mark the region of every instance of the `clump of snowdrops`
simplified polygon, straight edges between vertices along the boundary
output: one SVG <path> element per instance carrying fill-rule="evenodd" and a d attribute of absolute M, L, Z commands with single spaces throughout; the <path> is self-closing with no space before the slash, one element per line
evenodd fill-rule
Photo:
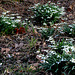
<path fill-rule="evenodd" d="M 52 48 L 52 50 L 48 51 L 48 54 L 42 57 L 42 60 L 44 62 L 40 64 L 41 68 L 48 72 L 52 72 L 54 75 L 61 75 L 62 74 L 67 75 L 71 75 L 69 74 L 74 75 L 75 73 L 75 46 L 72 45 L 73 39 L 72 42 L 69 42 L 68 39 L 66 41 L 62 40 L 61 42 L 57 42 L 57 43 L 50 46 L 48 46 Z M 53 40 L 52 37 L 51 40 Z"/>
<path fill-rule="evenodd" d="M 21 16 L 18 15 L 20 14 L 10 14 L 9 16 L 10 11 L 5 11 L 7 12 L 2 12 L 2 15 L 0 17 L 0 34 L 14 34 L 15 32 L 15 28 L 17 28 L 21 27 Z M 23 23 L 22 22 L 22 24 L 23 24 Z"/>
<path fill-rule="evenodd" d="M 35 21 L 40 23 L 42 26 L 42 24 L 45 25 L 51 25 L 57 22 L 58 21 L 60 21 L 58 20 L 62 17 L 61 16 L 65 14 L 64 9 L 64 7 L 58 8 L 60 7 L 55 4 L 55 3 L 51 3 L 49 2 L 43 5 L 39 3 L 38 4 L 34 4 L 36 5 L 30 8 L 34 13 L 34 16 L 31 16 L 32 19 L 33 17 Z"/>

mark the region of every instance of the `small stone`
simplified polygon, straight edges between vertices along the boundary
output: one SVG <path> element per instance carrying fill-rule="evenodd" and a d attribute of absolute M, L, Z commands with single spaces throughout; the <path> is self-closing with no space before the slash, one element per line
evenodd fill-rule
<path fill-rule="evenodd" d="M 20 43 L 19 45 L 20 49 L 24 44 L 22 43 Z"/>
<path fill-rule="evenodd" d="M 69 14 L 68 17 L 69 19 L 73 19 L 74 18 L 72 14 Z"/>
<path fill-rule="evenodd" d="M 21 63 L 21 60 L 17 60 L 17 63 Z"/>
<path fill-rule="evenodd" d="M 15 48 L 18 48 L 19 46 L 19 45 L 15 43 Z"/>

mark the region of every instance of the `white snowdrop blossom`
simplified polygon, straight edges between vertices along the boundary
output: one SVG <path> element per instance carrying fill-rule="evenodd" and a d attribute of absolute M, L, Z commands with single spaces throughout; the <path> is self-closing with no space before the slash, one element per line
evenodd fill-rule
<path fill-rule="evenodd" d="M 4 19 L 8 19 L 10 17 L 5 16 L 7 17 L 4 17 Z"/>
<path fill-rule="evenodd" d="M 11 14 L 11 16 L 15 16 L 15 14 Z"/>
<path fill-rule="evenodd" d="M 73 29 L 70 29 L 71 32 Z"/>
<path fill-rule="evenodd" d="M 10 24 L 11 24 L 11 23 L 7 21 L 7 22 L 4 23 Z"/>
<path fill-rule="evenodd" d="M 43 25 L 48 25 L 45 23 L 43 23 Z"/>
<path fill-rule="evenodd" d="M 40 51 L 36 51 L 36 53 L 40 53 Z"/>
<path fill-rule="evenodd" d="M 28 21 L 27 17 L 25 20 Z"/>
<path fill-rule="evenodd" d="M 44 10 L 40 10 L 43 12 L 44 12 Z"/>
<path fill-rule="evenodd" d="M 34 16 L 31 16 L 31 18 L 34 18 Z"/>
<path fill-rule="evenodd" d="M 23 25 L 28 24 L 24 22 L 23 24 L 22 22 Z"/>
<path fill-rule="evenodd" d="M 22 17 L 21 16 L 17 16 L 18 19 Z"/>
<path fill-rule="evenodd" d="M 12 55 L 8 54 L 8 57 L 11 58 L 11 56 Z"/>
<path fill-rule="evenodd" d="M 0 68 L 2 65 L 2 63 L 0 63 Z"/>
<path fill-rule="evenodd" d="M 75 63 L 75 59 L 73 57 L 70 61 L 73 63 Z"/>
<path fill-rule="evenodd" d="M 10 19 L 15 19 L 15 17 L 10 17 Z"/>
<path fill-rule="evenodd" d="M 11 11 L 6 11 L 6 13 L 9 13 Z"/>
<path fill-rule="evenodd" d="M 12 27 L 16 27 L 17 26 L 13 24 Z"/>
<path fill-rule="evenodd" d="M 37 3 L 37 4 L 34 5 L 37 6 L 41 3 Z"/>
<path fill-rule="evenodd" d="M 6 15 L 6 12 L 2 12 L 3 15 Z"/>
<path fill-rule="evenodd" d="M 6 21 L 6 19 L 1 20 L 4 21 Z"/>
<path fill-rule="evenodd" d="M 17 23 L 21 22 L 21 20 L 17 19 L 14 21 Z"/>

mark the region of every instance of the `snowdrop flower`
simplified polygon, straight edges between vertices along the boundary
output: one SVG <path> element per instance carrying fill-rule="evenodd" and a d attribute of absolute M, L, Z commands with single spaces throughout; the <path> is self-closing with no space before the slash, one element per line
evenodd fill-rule
<path fill-rule="evenodd" d="M 15 14 L 16 16 L 20 14 L 17 14 L 19 13 Z"/>
<path fill-rule="evenodd" d="M 43 56 L 42 58 L 41 56 L 41 59 L 45 59 L 47 58 Z"/>
<path fill-rule="evenodd" d="M 73 29 L 70 29 L 71 32 Z"/>
<path fill-rule="evenodd" d="M 68 25 L 70 27 L 74 27 L 72 25 Z"/>
<path fill-rule="evenodd" d="M 41 60 L 41 62 L 45 63 L 45 60 Z"/>
<path fill-rule="evenodd" d="M 60 29 L 62 27 L 57 27 Z"/>
<path fill-rule="evenodd" d="M 54 6 L 54 8 L 57 8 L 57 6 Z"/>
<path fill-rule="evenodd" d="M 24 22 L 25 23 L 21 23 L 24 25 L 28 24 Z"/>
<path fill-rule="evenodd" d="M 60 31 L 61 34 L 64 34 L 64 32 Z"/>
<path fill-rule="evenodd" d="M 14 25 L 12 25 L 12 27 L 17 27 Z"/>
<path fill-rule="evenodd" d="M 71 41 L 74 41 L 74 39 L 72 38 L 68 39 Z"/>
<path fill-rule="evenodd" d="M 69 41 L 74 41 L 74 39 L 72 38 L 68 39 L 65 40 Z"/>
<path fill-rule="evenodd" d="M 60 14 L 63 15 L 66 13 L 62 11 L 61 12 Z"/>
<path fill-rule="evenodd" d="M 51 3 L 51 1 L 48 1 L 48 3 Z"/>
<path fill-rule="evenodd" d="M 6 11 L 6 13 L 9 13 L 11 11 Z"/>
<path fill-rule="evenodd" d="M 43 25 L 48 25 L 45 23 L 43 23 Z"/>
<path fill-rule="evenodd" d="M 44 50 L 44 51 L 48 53 L 48 50 Z"/>
<path fill-rule="evenodd" d="M 36 51 L 36 53 L 40 53 L 40 51 Z"/>
<path fill-rule="evenodd" d="M 56 28 L 56 26 L 53 27 Z"/>
<path fill-rule="evenodd" d="M 60 24 L 55 24 L 56 26 Z"/>
<path fill-rule="evenodd" d="M 10 17 L 10 19 L 14 19 L 16 17 Z"/>
<path fill-rule="evenodd" d="M 43 56 L 40 55 L 36 55 L 41 58 Z"/>
<path fill-rule="evenodd" d="M 8 57 L 11 58 L 10 54 L 8 54 Z"/>
<path fill-rule="evenodd" d="M 57 58 L 61 58 L 61 56 L 59 55 L 57 55 Z"/>
<path fill-rule="evenodd" d="M 17 16 L 18 19 L 22 17 L 21 16 Z"/>
<path fill-rule="evenodd" d="M 49 42 L 53 43 L 51 44 L 55 44 L 55 41 L 54 40 Z"/>
<path fill-rule="evenodd" d="M 10 24 L 11 24 L 11 23 L 7 21 L 7 22 L 4 23 Z"/>
<path fill-rule="evenodd" d="M 0 17 L 4 18 L 4 15 L 1 15 Z"/>
<path fill-rule="evenodd" d="M 29 19 L 26 18 L 25 20 L 27 21 Z"/>
<path fill-rule="evenodd" d="M 44 19 L 44 17 L 40 17 L 43 19 Z"/>
<path fill-rule="evenodd" d="M 61 62 L 56 62 L 58 64 Z"/>
<path fill-rule="evenodd" d="M 54 51 L 50 51 L 51 54 L 56 54 L 56 52 Z"/>
<path fill-rule="evenodd" d="M 75 53 L 75 47 L 73 46 L 71 47 L 72 51 L 74 51 Z"/>
<path fill-rule="evenodd" d="M 64 61 L 63 57 L 61 60 L 62 61 Z"/>
<path fill-rule="evenodd" d="M 37 4 L 34 5 L 37 6 L 41 3 L 37 3 Z"/>
<path fill-rule="evenodd" d="M 43 12 L 44 12 L 44 10 L 40 10 Z"/>
<path fill-rule="evenodd" d="M 50 13 L 50 11 L 46 11 L 49 13 Z"/>
<path fill-rule="evenodd" d="M 15 16 L 15 14 L 11 14 L 11 16 Z"/>
<path fill-rule="evenodd" d="M 6 19 L 1 20 L 4 21 L 6 21 Z"/>
<path fill-rule="evenodd" d="M 2 63 L 0 63 L 0 68 L 2 65 Z"/>
<path fill-rule="evenodd" d="M 48 45 L 48 47 L 55 48 L 57 46 L 52 45 Z"/>
<path fill-rule="evenodd" d="M 66 45 L 63 47 L 66 48 L 70 46 Z"/>
<path fill-rule="evenodd" d="M 56 10 L 55 9 L 53 13 L 57 13 L 59 11 Z"/>
<path fill-rule="evenodd" d="M 50 36 L 49 39 L 49 41 L 54 39 Z"/>
<path fill-rule="evenodd" d="M 10 17 L 4 17 L 6 19 Z"/>
<path fill-rule="evenodd" d="M 64 11 L 64 7 L 60 8 Z"/>
<path fill-rule="evenodd" d="M 75 21 L 72 22 L 75 23 Z"/>
<path fill-rule="evenodd" d="M 30 23 L 30 19 L 28 22 Z"/>
<path fill-rule="evenodd" d="M 68 33 L 71 34 L 73 33 Z"/>
<path fill-rule="evenodd" d="M 56 49 L 58 48 L 54 48 L 52 49 Z"/>
<path fill-rule="evenodd" d="M 49 8 L 50 10 L 52 9 L 50 8 Z"/>
<path fill-rule="evenodd" d="M 2 12 L 3 15 L 6 15 L 6 12 Z"/>
<path fill-rule="evenodd" d="M 70 61 L 73 63 L 75 63 L 75 59 L 73 57 Z"/>
<path fill-rule="evenodd" d="M 49 19 L 50 19 L 50 17 L 46 17 Z"/>
<path fill-rule="evenodd" d="M 54 5 L 56 4 L 54 3 L 50 3 Z"/>
<path fill-rule="evenodd" d="M 19 20 L 16 20 L 14 21 L 18 23 L 22 20 L 17 19 Z"/>
<path fill-rule="evenodd" d="M 31 16 L 31 18 L 34 18 L 34 16 Z"/>

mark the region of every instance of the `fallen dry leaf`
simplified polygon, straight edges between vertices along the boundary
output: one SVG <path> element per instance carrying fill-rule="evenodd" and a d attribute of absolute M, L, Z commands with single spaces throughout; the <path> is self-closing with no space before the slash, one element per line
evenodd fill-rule
<path fill-rule="evenodd" d="M 29 69 L 36 70 L 36 68 L 35 67 L 31 65 Z"/>
<path fill-rule="evenodd" d="M 3 48 L 1 49 L 2 53 L 4 51 L 6 51 L 7 54 L 10 50 L 9 48 Z"/>

